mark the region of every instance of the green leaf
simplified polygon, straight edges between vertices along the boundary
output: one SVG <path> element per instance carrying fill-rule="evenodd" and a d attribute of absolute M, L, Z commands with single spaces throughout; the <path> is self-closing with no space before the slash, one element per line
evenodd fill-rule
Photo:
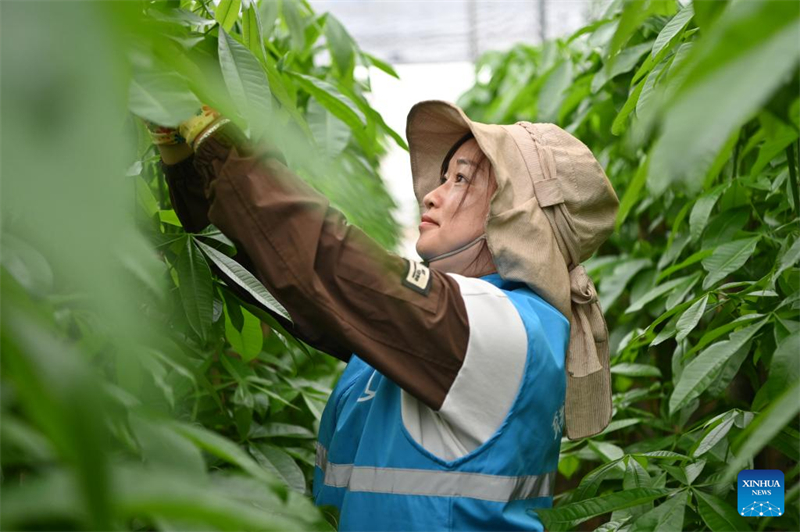
<path fill-rule="evenodd" d="M 327 157 L 334 158 L 337 156 L 345 149 L 350 138 L 351 131 L 347 125 L 314 101 L 310 101 L 308 106 L 307 119 L 315 140 L 320 147 L 322 147 Z"/>
<path fill-rule="evenodd" d="M 692 484 L 702 472 L 704 468 L 706 463 L 706 459 L 701 459 L 692 463 L 686 464 L 684 467 L 685 474 L 688 484 Z"/>
<path fill-rule="evenodd" d="M 562 530 L 571 530 L 576 525 L 593 517 L 617 510 L 634 507 L 663 497 L 673 491 L 668 489 L 644 488 L 639 488 L 618 492 L 614 492 L 590 499 L 565 505 L 552 509 L 537 509 L 537 513 L 541 518 L 547 529 L 555 531 Z"/>
<path fill-rule="evenodd" d="M 707 294 L 694 303 L 679 318 L 676 326 L 677 330 L 676 341 L 680 342 L 687 337 L 690 332 L 696 327 L 704 313 L 709 295 Z"/>
<path fill-rule="evenodd" d="M 649 290 L 629 306 L 624 312 L 627 313 L 635 312 L 641 310 L 645 305 L 677 287 L 696 279 L 701 275 L 698 271 L 693 274 L 668 281 Z"/>
<path fill-rule="evenodd" d="M 778 155 L 785 150 L 788 145 L 797 140 L 798 134 L 795 127 L 786 125 L 781 125 L 777 132 L 772 132 L 767 139 L 761 146 L 759 150 L 758 158 L 749 170 L 749 177 L 754 180 L 761 174 L 766 166 Z M 767 180 L 763 189 L 770 190 L 771 183 Z"/>
<path fill-rule="evenodd" d="M 800 377 L 800 361 L 798 355 L 800 351 L 800 331 L 796 330 L 783 339 L 779 344 L 773 355 L 769 365 L 769 377 L 763 386 L 759 389 L 753 402 L 753 409 L 760 410 L 779 397 L 783 391 Z"/>
<path fill-rule="evenodd" d="M 683 525 L 685 510 L 690 495 L 688 490 L 680 490 L 674 496 L 667 498 L 664 502 L 653 509 L 639 516 L 631 525 L 629 532 L 669 532 L 675 530 L 683 530 Z"/>
<path fill-rule="evenodd" d="M 687 4 L 673 17 L 667 23 L 662 29 L 657 37 L 652 49 L 651 56 L 656 57 L 670 42 L 677 35 L 685 28 L 694 15 L 693 4 Z"/>
<path fill-rule="evenodd" d="M 243 33 L 243 39 L 245 44 L 258 60 L 265 62 L 266 56 L 259 13 L 256 3 L 252 2 L 243 12 L 243 23 L 242 27 Z"/>
<path fill-rule="evenodd" d="M 218 42 L 218 49 L 219 61 L 225 83 L 233 101 L 240 115 L 246 118 L 249 125 L 254 139 L 259 138 L 262 133 L 269 128 L 272 118 L 272 98 L 268 80 L 263 68 L 251 51 L 241 44 L 228 33 L 221 30 Z"/>
<path fill-rule="evenodd" d="M 138 203 L 148 217 L 151 217 L 159 211 L 159 206 L 157 201 L 150 188 L 141 176 L 134 176 L 136 198 Z"/>
<path fill-rule="evenodd" d="M 713 341 L 743 324 L 760 318 L 765 315 L 756 313 L 741 316 L 721 326 L 706 332 L 697 343 L 692 346 L 692 348 L 683 355 L 683 360 L 687 359 L 696 352 L 700 351 Z"/>
<path fill-rule="evenodd" d="M 262 0 L 260 3 L 260 13 L 259 17 L 262 23 L 262 36 L 269 38 L 272 36 L 274 28 L 278 18 L 280 0 Z"/>
<path fill-rule="evenodd" d="M 543 122 L 552 122 L 557 119 L 558 111 L 564 99 L 564 92 L 572 83 L 573 78 L 571 61 L 565 60 L 556 65 L 550 72 L 540 91 L 538 102 L 538 111 L 537 120 Z"/>
<path fill-rule="evenodd" d="M 213 313 L 213 288 L 211 270 L 202 255 L 198 250 L 193 239 L 187 235 L 182 251 L 178 256 L 175 266 L 179 281 L 179 290 L 186 315 L 190 325 L 204 344 L 207 340 L 209 331 L 212 325 Z"/>
<path fill-rule="evenodd" d="M 130 415 L 130 426 L 139 444 L 142 455 L 148 468 L 161 469 L 173 472 L 175 475 L 201 482 L 206 480 L 206 469 L 200 450 L 184 436 L 176 432 L 170 422 L 138 415 Z"/>
<path fill-rule="evenodd" d="M 636 66 L 642 56 L 650 51 L 652 46 L 652 41 L 648 41 L 625 49 L 610 63 L 606 63 L 602 69 L 595 73 L 591 83 L 591 89 L 592 93 L 596 93 L 610 80 L 619 75 L 630 71 Z"/>
<path fill-rule="evenodd" d="M 52 269 L 46 258 L 35 248 L 25 241 L 4 231 L 0 239 L 0 263 L 11 275 L 31 293 L 49 293 L 53 288 L 54 277 Z M 145 279 L 150 278 L 150 275 L 140 275 L 139 277 Z"/>
<path fill-rule="evenodd" d="M 671 416 L 701 394 L 712 382 L 717 376 L 725 363 L 757 333 L 767 322 L 768 317 L 759 322 L 731 334 L 729 339 L 712 345 L 701 353 L 684 368 L 669 400 L 669 411 Z"/>
<path fill-rule="evenodd" d="M 698 251 L 679 263 L 669 267 L 661 272 L 656 279 L 656 282 L 659 282 L 672 274 L 700 261 L 713 254 L 713 249 L 704 250 Z M 688 244 L 689 239 L 687 235 L 686 238 L 681 238 L 681 244 Z"/>
<path fill-rule="evenodd" d="M 610 367 L 610 372 L 613 374 L 617 374 L 632 377 L 661 377 L 661 373 L 660 369 L 653 365 L 633 363 L 619 363 Z"/>
<path fill-rule="evenodd" d="M 312 415 L 319 421 L 321 421 L 322 415 L 326 405 L 329 394 L 320 397 L 305 390 L 302 393 L 303 399 Z"/>
<path fill-rule="evenodd" d="M 255 298 L 261 305 L 274 312 L 291 321 L 290 317 L 287 311 L 251 273 L 237 262 L 226 255 L 207 245 L 197 241 L 196 243 L 200 248 L 216 266 L 220 268 L 227 278 L 243 288 Z"/>
<path fill-rule="evenodd" d="M 274 491 L 286 489 L 274 479 L 275 487 L 271 489 L 261 479 L 257 480 L 240 475 L 229 477 L 219 476 L 213 483 L 199 483 L 168 472 L 147 470 L 137 464 L 118 467 L 115 471 L 115 507 L 119 519 L 127 522 L 144 518 L 151 522 L 166 523 L 203 523 L 208 529 L 229 531 L 246 530 L 281 531 L 297 529 L 297 519 L 292 515 L 287 515 L 286 506 Z M 247 490 L 233 490 L 233 482 L 247 486 Z"/>
<path fill-rule="evenodd" d="M 668 15 L 674 14 L 674 7 L 675 3 L 667 0 L 626 0 L 615 32 L 611 39 L 607 52 L 608 56 L 613 58 L 635 32 L 641 28 L 643 21 L 653 14 Z"/>
<path fill-rule="evenodd" d="M 744 124 L 784 80 L 786 75 L 795 68 L 800 54 L 797 25 L 798 11 L 791 2 L 765 1 L 761 2 L 737 2 L 730 5 L 702 41 L 704 45 L 694 47 L 690 57 L 675 74 L 679 81 L 672 84 L 672 96 L 661 106 L 669 110 L 664 119 L 661 135 L 652 148 L 652 160 L 648 185 L 653 195 L 660 195 L 670 184 L 680 182 L 688 194 L 696 194 L 702 185 L 706 172 L 733 131 Z M 699 130 L 697 124 L 705 124 Z"/>
<path fill-rule="evenodd" d="M 648 473 L 636 459 L 631 456 L 627 456 L 625 459 L 626 467 L 623 479 L 623 490 L 629 490 L 639 488 L 645 488 L 650 486 L 651 479 Z"/>
<path fill-rule="evenodd" d="M 237 466 L 254 477 L 272 486 L 277 485 L 280 481 L 257 463 L 243 450 L 233 442 L 222 436 L 200 426 L 174 422 L 173 426 L 176 431 L 192 441 L 201 449 L 225 461 Z"/>
<path fill-rule="evenodd" d="M 314 438 L 315 434 L 306 428 L 301 426 L 284 423 L 274 422 L 261 425 L 254 424 L 248 437 L 252 439 L 261 438 Z"/>
<path fill-rule="evenodd" d="M 645 157 L 639 165 L 634 176 L 629 183 L 621 200 L 617 214 L 615 225 L 615 230 L 619 230 L 632 208 L 642 198 L 642 191 L 646 181 L 649 158 Z"/>
<path fill-rule="evenodd" d="M 734 354 L 725 362 L 715 378 L 711 382 L 706 391 L 710 397 L 718 397 L 725 391 L 730 383 L 736 375 L 750 351 L 750 342 L 747 342 L 733 353 Z"/>
<path fill-rule="evenodd" d="M 185 9 L 171 9 L 164 12 L 156 10 L 152 10 L 148 11 L 148 15 L 152 16 L 155 20 L 161 20 L 169 22 L 177 22 L 189 28 L 196 29 L 197 25 L 202 29 L 215 24 L 215 20 L 211 20 L 199 15 Z"/>
<path fill-rule="evenodd" d="M 406 151 L 409 150 L 408 146 L 402 136 L 400 135 L 386 123 L 381 114 L 373 109 L 368 107 L 368 112 L 367 113 L 372 121 L 376 122 L 395 142 L 399 147 Z"/>
<path fill-rule="evenodd" d="M 688 456 L 678 453 L 670 451 L 649 451 L 651 452 L 634 453 L 630 453 L 636 456 L 639 456 L 657 459 L 673 459 L 688 460 L 689 458 Z"/>
<path fill-rule="evenodd" d="M 243 319 L 241 329 L 237 329 L 234 325 L 229 315 L 227 304 L 225 310 L 225 334 L 233 349 L 240 354 L 244 362 L 249 362 L 257 357 L 262 350 L 263 340 L 263 336 L 260 319 L 244 309 L 240 309 L 241 315 Z"/>
<path fill-rule="evenodd" d="M 654 115 L 657 106 L 656 104 L 660 96 L 656 94 L 655 90 L 657 85 L 662 77 L 662 73 L 666 72 L 666 67 L 671 64 L 671 60 L 665 60 L 658 63 L 647 76 L 644 82 L 644 86 L 640 95 L 636 103 L 636 116 L 643 121 L 648 121 Z"/>
<path fill-rule="evenodd" d="M 663 464 L 659 466 L 664 470 L 668 472 L 671 476 L 679 482 L 684 485 L 688 485 L 690 484 L 687 478 L 684 467 L 674 466 Z"/>
<path fill-rule="evenodd" d="M 60 462 L 70 470 L 70 492 L 77 492 L 80 511 L 91 515 L 79 517 L 84 524 L 106 529 L 111 518 L 109 505 L 114 498 L 108 485 L 111 478 L 104 439 L 109 437 L 108 428 L 104 428 L 108 398 L 101 390 L 97 378 L 97 368 L 90 366 L 87 354 L 78 350 L 80 344 L 60 335 L 50 321 L 50 316 L 42 315 L 41 308 L 31 308 L 32 302 L 28 298 L 14 297 L 21 289 L 6 273 L 1 269 L 3 289 L 2 322 L 3 378 L 15 383 L 15 400 L 30 417 L 67 462 Z M 4 515 L 8 502 L 6 485 L 3 490 Z M 135 353 L 126 352 L 127 356 L 134 357 Z"/>
<path fill-rule="evenodd" d="M 613 460 L 598 467 L 587 474 L 581 480 L 573 495 L 573 500 L 581 500 L 594 497 L 598 490 L 602 481 L 611 475 L 619 471 L 621 464 L 621 460 Z"/>
<path fill-rule="evenodd" d="M 577 472 L 580 467 L 581 461 L 576 457 L 572 455 L 561 455 L 558 464 L 558 470 L 562 475 L 568 479 L 572 478 L 575 472 Z"/>
<path fill-rule="evenodd" d="M 194 116 L 202 104 L 189 89 L 185 80 L 175 73 L 141 73 L 134 76 L 130 81 L 128 106 L 132 113 L 156 124 L 167 127 L 176 127 L 182 122 Z"/>
<path fill-rule="evenodd" d="M 301 54 L 305 47 L 305 27 L 298 0 L 280 0 L 280 12 L 281 16 L 288 26 L 291 46 L 296 53 Z"/>
<path fill-rule="evenodd" d="M 733 426 L 736 419 L 737 413 L 734 409 L 722 415 L 717 417 L 713 422 L 708 425 L 705 433 L 695 444 L 690 454 L 694 457 L 698 457 L 704 454 L 725 437 Z"/>
<path fill-rule="evenodd" d="M 631 93 L 622 108 L 613 121 L 611 131 L 613 135 L 621 135 L 625 130 L 626 122 L 629 115 L 635 108 L 641 93 L 646 83 L 641 81 Z M 644 184 L 645 180 L 643 177 L 640 182 Z M 637 171 L 637 177 L 640 172 Z"/>
<path fill-rule="evenodd" d="M 238 18 L 241 5 L 241 0 L 221 0 L 217 7 L 214 17 L 225 32 L 229 32 Z"/>
<path fill-rule="evenodd" d="M 703 234 L 701 247 L 705 248 L 714 248 L 721 244 L 732 241 L 735 235 L 745 227 L 752 215 L 752 210 L 748 208 L 737 208 L 732 210 L 724 211 L 713 217 L 711 221 L 706 228 Z M 713 252 L 713 249 L 706 249 L 709 250 Z"/>
<path fill-rule="evenodd" d="M 709 272 L 703 282 L 703 290 L 707 289 L 730 274 L 743 266 L 753 254 L 760 239 L 760 236 L 750 238 L 737 240 L 719 245 L 714 251 L 711 256 L 704 259 L 701 262 L 705 270 Z"/>
<path fill-rule="evenodd" d="M 294 72 L 287 71 L 298 83 L 303 89 L 311 95 L 324 107 L 354 130 L 364 128 L 366 120 L 363 114 L 356 105 L 342 95 L 334 86 L 327 82 L 311 76 Z"/>
<path fill-rule="evenodd" d="M 654 339 L 650 342 L 649 346 L 651 347 L 656 346 L 660 344 L 669 339 L 673 338 L 677 333 L 677 329 L 676 327 L 679 317 L 677 313 L 672 316 L 665 326 L 660 330 Z"/>
<path fill-rule="evenodd" d="M 752 422 L 742 431 L 732 445 L 735 456 L 730 462 L 721 482 L 730 482 L 764 446 L 768 444 L 776 434 L 782 430 L 800 411 L 800 403 L 797 399 L 800 394 L 800 378 L 790 386 L 773 402 L 764 410 L 756 416 Z"/>
<path fill-rule="evenodd" d="M 374 66 L 380 70 L 397 79 L 401 79 L 397 73 L 391 65 L 368 53 L 361 51 L 360 53 L 363 58 L 372 66 Z"/>
<path fill-rule="evenodd" d="M 241 330 L 244 324 L 244 319 L 241 307 L 239 304 L 237 299 L 231 291 L 219 289 L 220 290 L 224 304 L 224 309 L 226 317 L 237 331 Z"/>
<path fill-rule="evenodd" d="M 343 25 L 332 15 L 328 12 L 324 27 L 327 45 L 334 63 L 341 77 L 346 78 L 351 76 L 355 64 L 354 59 L 356 44 Z"/>
<path fill-rule="evenodd" d="M 618 446 L 610 442 L 593 440 L 588 440 L 588 447 L 596 453 L 602 460 L 612 462 L 621 459 L 624 455 L 624 451 Z"/>
<path fill-rule="evenodd" d="M 699 280 L 701 275 L 694 275 L 688 277 L 684 282 L 677 285 L 673 291 L 668 296 L 665 303 L 665 308 L 670 309 L 674 308 L 684 300 L 687 294 L 691 292 L 694 286 Z"/>
<path fill-rule="evenodd" d="M 236 247 L 234 243 L 223 233 L 213 225 L 209 225 L 208 227 L 201 232 L 196 234 L 196 236 L 207 238 L 215 241 L 220 243 L 229 248 L 233 251 L 235 251 Z"/>
<path fill-rule="evenodd" d="M 692 241 L 698 240 L 706 226 L 712 210 L 718 199 L 727 188 L 727 183 L 719 186 L 697 199 L 691 211 L 689 220 L 690 230 L 690 237 Z"/>
<path fill-rule="evenodd" d="M 709 30 L 719 15 L 725 10 L 728 5 L 728 0 L 724 0 L 717 2 L 698 2 L 694 4 L 694 6 L 696 13 L 695 18 L 697 26 L 705 32 Z"/>
<path fill-rule="evenodd" d="M 302 494 L 305 493 L 306 487 L 305 477 L 301 469 L 292 458 L 285 452 L 279 448 L 265 443 L 252 443 L 248 448 L 250 453 L 263 468 L 271 472 L 285 483 L 291 489 Z"/>
<path fill-rule="evenodd" d="M 701 517 L 712 532 L 738 532 L 751 530 L 746 520 L 741 517 L 738 512 L 724 501 L 713 495 L 698 490 L 694 490 L 698 508 Z"/>
<path fill-rule="evenodd" d="M 800 238 L 796 238 L 793 243 L 781 256 L 778 267 L 772 277 L 772 282 L 779 277 L 782 272 L 796 264 L 800 259 Z"/>
<path fill-rule="evenodd" d="M 607 426 L 600 434 L 604 435 L 614 431 L 641 423 L 644 420 L 641 418 L 624 418 L 622 419 L 614 420 L 610 422 Z"/>
<path fill-rule="evenodd" d="M 167 209 L 158 211 L 159 219 L 162 223 L 172 225 L 178 227 L 182 227 L 180 220 L 177 215 L 173 209 Z"/>

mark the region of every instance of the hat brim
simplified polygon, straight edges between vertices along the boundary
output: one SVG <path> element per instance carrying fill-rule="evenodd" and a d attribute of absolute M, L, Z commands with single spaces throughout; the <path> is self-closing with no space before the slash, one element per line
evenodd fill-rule
<path fill-rule="evenodd" d="M 424 208 L 423 201 L 426 194 L 438 186 L 440 177 L 439 172 L 443 160 L 450 148 L 466 133 L 472 132 L 480 146 L 480 137 L 483 124 L 471 121 L 458 106 L 450 102 L 439 100 L 426 100 L 413 105 L 407 117 L 406 134 L 409 147 L 414 192 L 420 208 Z"/>

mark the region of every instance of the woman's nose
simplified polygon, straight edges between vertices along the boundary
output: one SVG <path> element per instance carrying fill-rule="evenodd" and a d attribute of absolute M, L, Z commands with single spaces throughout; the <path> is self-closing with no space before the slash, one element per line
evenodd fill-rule
<path fill-rule="evenodd" d="M 423 203 L 425 207 L 429 210 L 433 207 L 434 203 L 432 197 L 433 191 L 432 191 L 425 195 L 423 199 Z"/>
<path fill-rule="evenodd" d="M 432 190 L 424 196 L 423 201 L 424 206 L 429 210 L 435 206 L 439 206 L 439 201 L 438 192 L 442 185 Z"/>

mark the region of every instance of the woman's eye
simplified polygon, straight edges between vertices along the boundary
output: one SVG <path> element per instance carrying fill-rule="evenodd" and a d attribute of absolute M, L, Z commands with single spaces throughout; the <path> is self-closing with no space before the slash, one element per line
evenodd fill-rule
<path fill-rule="evenodd" d="M 455 182 L 457 183 L 461 180 L 462 180 L 466 181 L 466 177 L 462 174 L 458 173 L 460 174 L 456 174 Z M 446 183 L 447 179 L 445 176 L 444 176 L 440 178 L 440 185 Z"/>

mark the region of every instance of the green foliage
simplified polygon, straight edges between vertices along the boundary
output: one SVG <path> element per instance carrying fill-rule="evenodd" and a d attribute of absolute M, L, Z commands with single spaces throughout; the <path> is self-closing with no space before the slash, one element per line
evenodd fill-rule
<path fill-rule="evenodd" d="M 555 508 L 538 512 L 549 529 L 648 530 L 748 530 L 750 523 L 762 530 L 798 530 L 798 437 L 800 325 L 800 243 L 797 146 L 800 129 L 799 75 L 800 7 L 794 2 L 696 2 L 681 6 L 673 1 L 615 1 L 601 18 L 570 36 L 533 47 L 520 45 L 505 53 L 489 52 L 478 60 L 478 83 L 458 100 L 473 119 L 490 123 L 555 122 L 581 139 L 598 157 L 622 200 L 615 234 L 586 265 L 595 280 L 611 334 L 614 412 L 611 426 L 600 435 L 580 442 L 563 441 Z M 742 468 L 783 469 L 786 481 L 786 513 L 781 517 L 748 522 L 736 513 L 735 477 Z"/>
<path fill-rule="evenodd" d="M 358 66 L 373 66 L 396 77 L 391 66 L 360 50 L 342 25 L 328 14 L 316 15 L 305 1 L 178 0 L 169 2 L 41 3 L 8 2 L 2 5 L 2 197 L 0 362 L 2 505 L 0 524 L 5 529 L 199 529 L 331 530 L 336 518 L 315 509 L 308 498 L 314 462 L 313 436 L 341 364 L 291 337 L 262 307 L 289 314 L 235 258 L 235 245 L 213 227 L 196 234 L 185 233 L 173 209 L 156 154 L 135 114 L 169 126 L 181 122 L 203 101 L 221 110 L 247 132 L 278 145 L 292 167 L 386 248 L 398 243 L 390 199 L 376 172 L 387 142 L 405 143 L 368 104 L 369 79 L 360 79 Z M 553 121 L 578 136 L 597 154 L 622 199 L 615 233 L 586 267 L 598 284 L 611 335 L 614 415 L 610 426 L 595 438 L 562 444 L 555 508 L 538 512 L 549 529 L 652 530 L 798 530 L 800 292 L 798 36 L 800 10 L 794 2 L 698 2 L 682 6 L 671 0 L 614 2 L 602 17 L 566 38 L 484 55 L 477 66 L 481 81 L 459 101 L 471 117 L 486 122 Z M 785 471 L 787 512 L 780 518 L 746 521 L 735 511 L 734 477 L 746 466 Z M 212 272 L 221 270 L 261 306 L 243 301 Z M 331 65 L 318 64 L 326 51 Z"/>
<path fill-rule="evenodd" d="M 0 431 L 3 502 L 0 523 L 4 529 L 332 530 L 337 516 L 314 507 L 310 499 L 315 456 L 314 439 L 325 403 L 344 365 L 290 336 L 264 309 L 290 316 L 254 275 L 237 262 L 235 245 L 212 225 L 199 233 L 186 233 L 173 208 L 155 149 L 137 115 L 173 127 L 194 113 L 201 101 L 218 108 L 252 137 L 274 143 L 285 155 L 290 167 L 329 197 L 348 217 L 389 249 L 398 242 L 397 225 L 388 213 L 395 207 L 376 171 L 388 142 L 404 142 L 366 102 L 369 82 L 355 67 L 373 65 L 392 74 L 391 68 L 360 50 L 335 17 L 316 14 L 301 1 L 184 0 L 175 2 L 49 3 L 2 5 L 3 129 L 17 134 L 4 141 L 2 215 L 2 421 Z M 238 286 L 230 287 L 213 274 L 219 270 Z M 330 65 L 320 64 L 325 50 L 333 57 Z M 259 306 L 236 296 L 246 292 Z"/>

